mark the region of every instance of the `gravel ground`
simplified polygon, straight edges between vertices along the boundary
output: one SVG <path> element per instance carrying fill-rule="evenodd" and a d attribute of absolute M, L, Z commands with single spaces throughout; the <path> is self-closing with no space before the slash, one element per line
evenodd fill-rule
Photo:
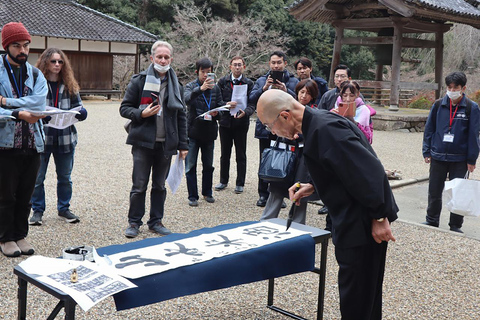
<path fill-rule="evenodd" d="M 119 101 L 107 102 L 90 100 L 85 102 L 90 115 L 84 123 L 78 124 L 79 138 L 73 175 L 74 191 L 71 208 L 81 219 L 81 223 L 70 225 L 56 217 L 56 198 L 54 170 L 50 168 L 46 179 L 47 205 L 43 226 L 31 227 L 28 239 L 36 249 L 36 254 L 52 257 L 60 256 L 62 248 L 72 245 L 86 244 L 99 247 L 131 241 L 122 235 L 126 226 L 132 162 L 129 146 L 125 145 L 126 134 L 123 128 L 124 120 L 118 114 Z M 480 312 L 480 272 L 478 266 L 480 259 L 480 246 L 478 241 L 397 221 L 392 227 L 398 241 L 389 246 L 384 286 L 384 319 L 478 319 Z M 132 310 L 117 312 L 111 297 L 86 312 L 77 307 L 77 319 L 288 319 L 267 309 L 267 281 L 179 298 Z M 178 193 L 167 197 L 164 224 L 173 231 L 183 233 L 196 229 L 249 220 L 258 220 L 262 209 L 255 206 L 257 181 L 256 172 L 258 165 L 258 143 L 253 137 L 253 124 L 249 133 L 247 181 L 244 194 L 235 195 L 232 183 L 223 191 L 214 193 L 216 204 L 209 204 L 201 199 L 197 208 L 188 207 L 186 185 L 183 181 Z M 401 170 L 405 179 L 427 176 L 428 170 L 421 157 L 422 133 L 383 132 L 375 131 L 373 146 L 387 169 Z M 280 278 L 277 283 L 275 304 L 311 319 L 316 317 L 317 276 L 311 272 Z M 15 319 L 17 311 L 17 281 L 11 269 L 26 257 L 6 258 L 0 254 L 0 319 Z M 324 319 L 340 319 L 336 280 L 337 267 L 333 252 L 333 245 L 329 245 Z M 27 319 L 45 319 L 57 303 L 56 299 L 29 284 Z M 325 217 L 317 214 L 318 205 L 309 205 L 307 224 L 321 228 L 325 225 Z M 214 183 L 219 182 L 219 143 L 216 145 Z M 137 240 L 155 236 L 143 227 Z M 282 210 L 280 217 L 285 217 L 288 210 Z M 231 178 L 236 178 L 233 164 Z"/>

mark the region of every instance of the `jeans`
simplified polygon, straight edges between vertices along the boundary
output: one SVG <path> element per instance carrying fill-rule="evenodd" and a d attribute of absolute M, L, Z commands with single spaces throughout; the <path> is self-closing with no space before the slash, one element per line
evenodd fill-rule
<path fill-rule="evenodd" d="M 165 181 L 170 167 L 171 159 L 171 155 L 164 155 L 164 144 L 156 141 L 154 149 L 132 146 L 133 164 L 133 169 L 132 180 L 133 184 L 130 194 L 130 205 L 128 215 L 128 220 L 130 224 L 142 225 L 142 219 L 145 213 L 145 201 L 148 184 L 151 172 L 152 180 L 152 184 L 150 196 L 150 216 L 147 225 L 151 228 L 163 219 L 164 213 L 164 206 L 166 195 Z"/>
<path fill-rule="evenodd" d="M 431 159 L 429 175 L 428 197 L 428 201 L 426 221 L 431 224 L 438 226 L 439 225 L 440 215 L 442 208 L 442 194 L 444 187 L 445 181 L 448 175 L 449 180 L 453 180 L 455 178 L 463 178 L 467 171 L 467 165 L 466 161 L 462 162 L 448 162 Z M 449 226 L 452 227 L 461 228 L 465 217 L 454 213 L 450 213 L 450 217 Z"/>
<path fill-rule="evenodd" d="M 202 172 L 202 196 L 212 196 L 212 185 L 214 166 L 213 168 L 214 146 L 214 141 L 204 142 L 190 138 L 189 141 L 189 147 L 186 159 L 186 167 L 185 172 L 188 191 L 188 200 L 199 200 L 197 181 L 197 162 L 199 150 L 201 150 Z"/>
<path fill-rule="evenodd" d="M 33 192 L 40 162 L 39 154 L 27 155 L 21 155 L 0 151 L 0 242 L 17 241 L 26 237 L 28 233 L 28 218 L 30 214 L 31 206 L 30 198 Z"/>
<path fill-rule="evenodd" d="M 44 182 L 49 162 L 50 156 L 53 155 L 57 177 L 57 209 L 59 213 L 69 209 L 72 196 L 72 187 L 71 174 L 74 162 L 74 148 L 70 153 L 48 152 L 40 154 L 40 168 L 38 173 L 32 198 L 32 208 L 34 212 L 44 212 L 46 207 Z"/>
<path fill-rule="evenodd" d="M 237 121 L 231 121 L 231 127 L 224 127 L 220 126 L 219 128 L 221 147 L 220 170 L 220 183 L 227 184 L 229 180 L 230 162 L 233 143 L 235 145 L 235 150 L 237 170 L 236 186 L 244 186 L 246 173 L 247 161 L 246 155 L 247 139 L 247 134 L 249 127 L 249 123 L 237 123 Z"/>

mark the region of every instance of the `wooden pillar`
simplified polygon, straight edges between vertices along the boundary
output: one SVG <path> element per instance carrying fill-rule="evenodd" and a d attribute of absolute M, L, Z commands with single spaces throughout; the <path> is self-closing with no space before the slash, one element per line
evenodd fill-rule
<path fill-rule="evenodd" d="M 435 91 L 435 95 L 436 99 L 440 98 L 443 80 L 443 56 L 444 42 L 443 31 L 437 31 L 436 34 L 435 40 L 436 44 L 435 49 L 435 81 L 438 85 L 438 89 L 436 90 Z"/>
<path fill-rule="evenodd" d="M 373 102 L 373 104 L 380 105 L 382 105 L 382 89 L 374 89 L 374 94 L 372 98 Z M 375 78 L 376 81 L 383 81 L 383 71 L 384 67 L 383 64 L 377 64 Z"/>
<path fill-rule="evenodd" d="M 340 64 L 340 60 L 341 50 L 344 32 L 344 28 L 335 26 L 336 33 L 334 43 L 333 54 L 330 73 L 329 82 L 329 87 L 332 88 L 335 86 L 334 83 L 334 70 L 337 65 Z"/>
<path fill-rule="evenodd" d="M 140 45 L 136 44 L 136 50 L 135 59 L 134 74 L 138 74 L 140 70 L 140 57 L 139 46 Z"/>
<path fill-rule="evenodd" d="M 401 62 L 402 40 L 402 36 L 403 30 L 402 25 L 395 23 L 394 26 L 393 47 L 392 64 L 392 76 L 391 83 L 390 100 L 390 104 L 389 111 L 399 111 L 400 80 L 400 68 Z"/>

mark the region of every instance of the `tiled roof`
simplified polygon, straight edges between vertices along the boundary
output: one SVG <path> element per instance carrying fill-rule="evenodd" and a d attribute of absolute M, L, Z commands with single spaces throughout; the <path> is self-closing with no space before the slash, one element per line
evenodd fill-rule
<path fill-rule="evenodd" d="M 16 22 L 20 21 L 24 24 L 31 35 L 55 37 L 73 39 L 135 43 L 151 43 L 157 40 L 156 36 L 139 28 L 94 10 L 70 0 L 2 0 L 0 3 L 0 27 L 9 22 L 15 21 Z"/>
<path fill-rule="evenodd" d="M 415 10 L 413 17 L 415 17 L 429 21 L 433 20 L 447 22 L 455 22 L 470 25 L 480 29 L 480 0 L 404 0 L 405 5 Z M 359 3 L 359 1 L 347 0 L 297 0 L 289 7 L 289 11 L 297 18 L 301 20 L 310 20 L 325 23 L 329 23 L 338 18 L 337 14 L 332 8 L 327 5 L 335 5 L 338 7 L 344 6 L 347 11 L 351 7 Z M 363 13 L 368 15 L 369 10 Z M 359 16 L 357 11 L 354 16 Z M 385 4 L 390 1 L 384 0 Z"/>

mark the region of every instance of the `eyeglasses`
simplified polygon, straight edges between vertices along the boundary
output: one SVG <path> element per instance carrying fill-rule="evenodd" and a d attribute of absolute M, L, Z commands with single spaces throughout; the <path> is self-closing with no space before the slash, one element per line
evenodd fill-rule
<path fill-rule="evenodd" d="M 233 63 L 232 66 L 235 67 L 241 67 L 244 65 L 241 63 Z"/>
<path fill-rule="evenodd" d="M 340 79 L 339 78 L 343 79 L 348 77 L 348 75 L 344 74 L 338 74 L 334 76 L 336 79 Z"/>
<path fill-rule="evenodd" d="M 62 60 L 50 60 L 50 63 L 54 64 L 59 63 L 57 64 L 63 65 L 64 63 L 64 61 Z"/>
<path fill-rule="evenodd" d="M 279 113 L 271 124 L 268 124 L 264 123 L 265 129 L 270 132 L 272 132 L 272 129 L 276 121 L 278 120 L 281 113 Z M 289 110 L 285 110 L 283 111 L 289 112 Z"/>

